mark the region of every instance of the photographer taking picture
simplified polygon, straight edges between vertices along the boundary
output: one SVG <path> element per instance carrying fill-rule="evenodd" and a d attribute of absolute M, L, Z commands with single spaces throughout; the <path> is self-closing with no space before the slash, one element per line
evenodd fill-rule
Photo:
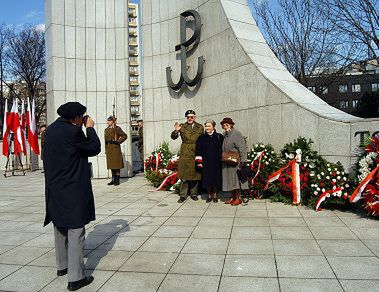
<path fill-rule="evenodd" d="M 46 129 L 44 139 L 44 157 L 43 161 L 45 178 L 45 189 L 46 209 L 45 226 L 51 222 L 54 224 L 55 247 L 57 270 L 57 276 L 68 274 L 68 290 L 73 291 L 90 284 L 93 280 L 92 276 L 86 277 L 84 271 L 83 253 L 85 236 L 85 225 L 91 221 L 95 220 L 95 206 L 91 182 L 91 168 L 87 158 L 100 154 L 101 144 L 94 128 L 94 122 L 90 116 L 83 117 L 86 107 L 77 102 L 68 102 L 58 108 L 57 112 L 60 117 Z M 82 129 L 83 123 L 86 129 L 86 136 Z"/>

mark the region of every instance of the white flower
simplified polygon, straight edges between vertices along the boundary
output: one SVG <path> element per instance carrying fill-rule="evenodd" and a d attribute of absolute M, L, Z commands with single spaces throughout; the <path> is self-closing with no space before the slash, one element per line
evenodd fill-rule
<path fill-rule="evenodd" d="M 332 179 L 333 182 L 336 182 L 336 179 Z"/>
<path fill-rule="evenodd" d="M 330 179 L 330 176 L 326 176 L 326 179 Z"/>
<path fill-rule="evenodd" d="M 268 165 L 269 165 L 269 162 L 266 161 L 265 164 Z"/>
<path fill-rule="evenodd" d="M 330 164 L 328 162 L 327 167 L 330 167 Z"/>
<path fill-rule="evenodd" d="M 339 171 L 336 172 L 338 176 L 340 173 Z"/>
<path fill-rule="evenodd" d="M 314 194 L 317 195 L 319 193 L 316 191 L 314 191 Z"/>
<path fill-rule="evenodd" d="M 324 172 L 321 172 L 321 176 L 325 175 L 324 174 Z"/>
<path fill-rule="evenodd" d="M 315 189 L 318 191 L 322 190 L 318 187 Z"/>
<path fill-rule="evenodd" d="M 344 187 L 342 185 L 341 190 L 344 190 Z"/>
<path fill-rule="evenodd" d="M 302 153 L 301 149 L 297 149 L 296 152 L 296 154 L 299 154 L 297 155 L 301 154 L 302 154 Z"/>
<path fill-rule="evenodd" d="M 331 168 L 326 169 L 330 172 L 331 170 Z"/>
<path fill-rule="evenodd" d="M 325 192 L 325 188 L 324 189 L 323 187 L 322 192 Z"/>
<path fill-rule="evenodd" d="M 271 151 L 271 154 L 274 154 L 274 151 Z"/>
<path fill-rule="evenodd" d="M 343 175 L 346 173 L 342 172 L 340 173 Z"/>
<path fill-rule="evenodd" d="M 349 186 L 349 184 L 344 185 L 346 186 L 347 189 Z"/>
<path fill-rule="evenodd" d="M 333 190 L 336 189 L 336 186 L 333 186 Z"/>
<path fill-rule="evenodd" d="M 255 147 L 258 147 L 258 144 L 255 144 Z"/>
<path fill-rule="evenodd" d="M 346 181 L 348 179 L 345 177 L 343 177 L 343 180 Z"/>
<path fill-rule="evenodd" d="M 333 169 L 336 171 L 339 169 L 335 168 Z"/>
<path fill-rule="evenodd" d="M 342 178 L 339 176 L 337 176 L 337 179 L 340 180 Z"/>

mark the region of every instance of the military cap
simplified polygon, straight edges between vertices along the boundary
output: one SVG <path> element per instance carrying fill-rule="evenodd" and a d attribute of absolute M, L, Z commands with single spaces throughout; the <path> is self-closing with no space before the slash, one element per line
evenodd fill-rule
<path fill-rule="evenodd" d="M 62 117 L 66 119 L 70 119 L 75 117 L 78 116 L 83 116 L 86 111 L 86 107 L 85 106 L 78 102 L 67 102 L 59 107 L 57 111 L 57 114 Z"/>
<path fill-rule="evenodd" d="M 185 113 L 185 117 L 187 117 L 189 115 L 196 115 L 195 111 L 193 110 L 187 110 Z"/>

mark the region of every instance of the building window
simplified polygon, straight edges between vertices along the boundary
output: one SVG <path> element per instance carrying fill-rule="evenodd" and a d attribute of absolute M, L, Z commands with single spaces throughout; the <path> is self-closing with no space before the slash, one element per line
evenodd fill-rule
<path fill-rule="evenodd" d="M 130 91 L 137 91 L 138 89 L 138 87 L 136 86 L 130 86 Z"/>
<path fill-rule="evenodd" d="M 372 86 L 372 91 L 374 92 L 375 91 L 379 91 L 379 83 L 373 83 Z"/>
<path fill-rule="evenodd" d="M 357 108 L 359 100 L 353 100 L 352 102 L 352 106 L 353 108 Z"/>
<path fill-rule="evenodd" d="M 134 76 L 130 76 L 130 81 L 138 81 L 138 77 Z"/>
<path fill-rule="evenodd" d="M 314 86 L 308 86 L 308 88 L 307 86 L 308 90 L 312 91 L 314 94 L 316 91 L 316 87 Z"/>
<path fill-rule="evenodd" d="M 131 113 L 133 114 L 137 114 L 139 111 L 139 107 L 137 106 L 131 106 Z"/>
<path fill-rule="evenodd" d="M 129 18 L 129 22 L 136 23 L 136 18 Z"/>
<path fill-rule="evenodd" d="M 130 96 L 130 100 L 133 101 L 138 101 L 138 96 Z"/>
<path fill-rule="evenodd" d="M 361 92 L 361 85 L 359 84 L 353 84 L 352 87 L 352 92 Z"/>
<path fill-rule="evenodd" d="M 342 109 L 348 109 L 349 105 L 349 102 L 346 100 L 340 100 L 339 103 L 339 108 Z"/>
<path fill-rule="evenodd" d="M 342 93 L 347 93 L 348 91 L 348 85 L 346 84 L 343 84 L 339 85 L 339 92 Z"/>
<path fill-rule="evenodd" d="M 322 94 L 328 94 L 328 87 L 326 86 L 322 86 L 320 90 Z"/>
<path fill-rule="evenodd" d="M 137 38 L 135 37 L 129 37 L 129 42 L 132 43 L 136 43 L 137 42 Z"/>

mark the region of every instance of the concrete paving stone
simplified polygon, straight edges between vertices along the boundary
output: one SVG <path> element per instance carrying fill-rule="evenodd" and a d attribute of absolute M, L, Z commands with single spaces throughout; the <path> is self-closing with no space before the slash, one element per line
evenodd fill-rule
<path fill-rule="evenodd" d="M 1 224 L 0 227 L 0 231 L 8 231 L 13 232 L 20 231 L 27 226 L 33 224 L 33 222 L 29 221 L 22 221 L 20 222 L 14 222 L 6 224 Z"/>
<path fill-rule="evenodd" d="M 163 273 L 167 273 L 176 259 L 179 253 L 164 253 L 144 252 L 140 252 L 136 251 L 120 268 L 119 271 L 138 272 L 142 272 Z"/>
<path fill-rule="evenodd" d="M 7 245 L 0 245 L 0 255 L 6 252 L 11 249 L 15 248 L 17 246 Z"/>
<path fill-rule="evenodd" d="M 6 252 L 1 255 L 0 256 L 0 263 L 10 264 L 23 265 L 24 265 L 32 261 L 51 250 L 51 248 L 28 247 L 25 246 L 19 246 L 15 248 Z"/>
<path fill-rule="evenodd" d="M 21 229 L 22 232 L 27 232 L 44 233 L 53 233 L 53 226 L 54 225 L 50 224 L 44 227 L 42 223 L 43 222 L 35 222 L 31 224 L 26 226 Z"/>
<path fill-rule="evenodd" d="M 21 265 L 16 265 L 4 264 L 0 264 L 0 280 L 1 280 L 7 276 L 11 274 L 22 267 Z"/>
<path fill-rule="evenodd" d="M 335 276 L 327 261 L 324 256 L 276 256 L 277 267 L 278 271 L 279 277 L 290 278 L 323 278 L 321 279 L 330 278 L 335 278 Z"/>
<path fill-rule="evenodd" d="M 86 270 L 86 276 L 92 275 L 94 277 L 94 281 L 89 285 L 80 289 L 81 292 L 91 292 L 98 291 L 111 276 L 115 273 L 114 271 Z M 41 292 L 48 292 L 67 291 L 67 277 L 57 277 L 56 279 L 42 289 Z"/>
<path fill-rule="evenodd" d="M 343 218 L 348 218 L 346 217 L 355 218 L 363 218 L 361 217 L 369 218 L 365 212 L 362 212 L 358 210 L 345 210 L 347 211 L 339 210 L 334 210 L 333 213 L 338 216 L 338 217 L 342 219 Z"/>
<path fill-rule="evenodd" d="M 273 244 L 275 253 L 277 255 L 295 255 L 299 256 L 306 255 L 322 255 L 322 252 L 317 243 L 315 240 L 273 240 Z"/>
<path fill-rule="evenodd" d="M 172 216 L 177 217 L 201 217 L 205 213 L 205 209 L 183 209 L 181 208 L 177 210 Z"/>
<path fill-rule="evenodd" d="M 56 267 L 56 261 L 55 250 L 53 249 L 36 259 L 29 263 L 28 265 L 35 266 L 52 267 Z"/>
<path fill-rule="evenodd" d="M 219 276 L 192 275 L 184 275 L 168 274 L 164 280 L 159 288 L 158 292 L 170 292 L 175 291 L 186 292 L 201 291 L 214 292 L 218 291 Z"/>
<path fill-rule="evenodd" d="M 325 255 L 330 256 L 375 256 L 360 240 L 318 240 L 318 244 Z"/>
<path fill-rule="evenodd" d="M 357 291 L 362 292 L 373 292 L 378 291 L 379 280 L 340 280 L 340 282 L 345 292 L 355 292 Z"/>
<path fill-rule="evenodd" d="M 268 215 L 267 210 L 263 209 L 254 210 L 246 208 L 247 209 L 237 209 L 235 216 L 238 217 L 246 218 L 255 217 L 267 217 Z"/>
<path fill-rule="evenodd" d="M 185 245 L 182 251 L 180 252 L 185 253 L 192 253 L 197 254 L 195 253 L 204 254 L 226 254 L 227 249 L 229 241 L 228 239 L 206 239 L 202 238 L 200 239 L 194 238 L 190 238 Z"/>
<path fill-rule="evenodd" d="M 37 247 L 41 247 L 52 248 L 55 246 L 54 239 L 54 234 L 45 233 L 47 234 L 42 234 L 39 236 L 31 240 L 24 243 L 23 246 Z"/>
<path fill-rule="evenodd" d="M 253 240 L 260 239 L 271 239 L 271 235 L 270 228 L 268 227 L 233 227 L 231 237 L 233 239 L 249 239 Z"/>
<path fill-rule="evenodd" d="M 372 228 L 358 227 L 354 227 L 350 229 L 355 233 L 355 235 L 362 240 L 372 240 L 379 241 L 379 235 L 378 228 Z"/>
<path fill-rule="evenodd" d="M 228 251 L 227 252 L 228 254 L 241 255 L 245 254 L 256 255 L 273 255 L 274 253 L 273 245 L 271 240 L 255 240 L 235 239 L 231 239 L 229 243 Z"/>
<path fill-rule="evenodd" d="M 48 267 L 25 266 L 13 273 L 7 277 L 0 281 L 0 290 L 11 291 L 38 291 L 54 280 L 56 277 L 56 270 Z"/>
<path fill-rule="evenodd" d="M 180 274 L 206 275 L 221 275 L 222 270 L 224 261 L 225 255 L 197 254 L 180 254 L 174 263 L 169 272 L 169 273 Z"/>
<path fill-rule="evenodd" d="M 170 238 L 174 237 L 179 238 L 181 237 L 188 238 L 191 234 L 195 227 L 193 226 L 162 226 L 151 236 L 158 237 L 165 237 Z"/>
<path fill-rule="evenodd" d="M 374 253 L 378 258 L 379 256 L 379 241 L 375 241 L 365 240 L 362 242 L 369 248 L 372 253 Z"/>
<path fill-rule="evenodd" d="M 254 227 L 254 226 L 258 227 L 262 227 L 269 226 L 269 222 L 268 217 L 235 217 L 234 220 L 233 226 L 238 227 Z"/>
<path fill-rule="evenodd" d="M 341 219 L 348 227 L 357 228 L 363 227 L 366 228 L 379 228 L 379 220 L 378 220 L 371 218 L 351 217 L 341 217 Z"/>
<path fill-rule="evenodd" d="M 329 262 L 334 271 L 339 279 L 366 279 L 379 280 L 379 259 L 376 257 L 341 257 L 327 256 Z"/>
<path fill-rule="evenodd" d="M 119 236 L 115 235 L 106 241 L 98 247 L 98 249 L 105 250 L 111 250 L 132 251 L 136 251 L 148 238 L 149 237 L 143 236 L 144 237 L 130 236 L 131 237 L 125 236 Z"/>
<path fill-rule="evenodd" d="M 290 227 L 284 226 L 282 227 L 270 227 L 271 231 L 272 239 L 282 240 L 287 239 L 314 239 L 314 238 L 311 232 L 308 227 Z"/>
<path fill-rule="evenodd" d="M 242 277 L 222 277 L 220 284 L 219 292 L 225 292 L 246 291 L 250 291 L 271 292 L 279 291 L 279 285 L 277 278 L 264 278 Z"/>
<path fill-rule="evenodd" d="M 283 210 L 279 209 L 267 209 L 268 215 L 270 217 L 277 217 L 281 218 L 288 217 L 294 218 L 292 217 L 302 217 L 301 213 L 296 209 Z"/>
<path fill-rule="evenodd" d="M 230 228 L 233 224 L 234 218 L 232 217 L 224 217 L 226 218 L 218 217 L 204 217 L 199 221 L 198 225 L 201 226 L 230 226 Z"/>
<path fill-rule="evenodd" d="M 337 217 L 305 217 L 304 219 L 308 225 L 308 226 L 313 227 L 334 227 L 345 226 L 344 222 L 340 219 Z"/>
<path fill-rule="evenodd" d="M 227 255 L 225 261 L 223 272 L 223 276 L 240 276 L 263 277 L 277 277 L 277 275 L 274 256 L 268 255 Z"/>
<path fill-rule="evenodd" d="M 201 217 L 170 217 L 164 224 L 164 226 L 196 226 L 199 222 Z"/>
<path fill-rule="evenodd" d="M 85 268 L 88 269 L 95 270 L 93 269 L 104 270 L 115 271 L 119 269 L 124 263 L 133 253 L 128 251 L 123 251 L 113 250 L 109 251 L 105 250 L 97 249 L 86 255 L 85 259 Z"/>
<path fill-rule="evenodd" d="M 125 207 L 127 208 L 122 209 L 119 211 L 114 213 L 113 215 L 117 216 L 118 215 L 132 215 L 139 216 L 146 212 L 149 209 L 147 208 L 131 208 Z"/>
<path fill-rule="evenodd" d="M 297 279 L 283 278 L 279 278 L 280 285 L 281 291 L 286 292 L 325 292 L 334 291 L 332 292 L 344 291 L 339 283 L 337 279 Z"/>
<path fill-rule="evenodd" d="M 269 218 L 269 220 L 270 226 L 275 227 L 287 226 L 290 227 L 302 227 L 306 226 L 306 224 L 303 218 L 298 218 L 296 217 L 292 218 L 288 218 L 284 217 L 286 218 Z"/>
<path fill-rule="evenodd" d="M 140 216 L 135 220 L 133 221 L 133 225 L 146 225 L 144 226 L 151 225 L 155 225 L 159 226 L 163 224 L 169 217 L 167 216 Z"/>
<path fill-rule="evenodd" d="M 300 213 L 301 213 L 303 217 L 319 217 L 317 218 L 324 217 L 335 217 L 336 215 L 333 211 L 329 210 L 322 210 L 321 212 L 317 212 L 313 209 L 303 206 L 299 206 L 298 209 Z"/>
<path fill-rule="evenodd" d="M 31 233 L 11 232 L 0 232 L 0 245 L 19 245 L 24 243 L 40 235 L 39 233 L 29 232 Z"/>
<path fill-rule="evenodd" d="M 118 236 L 143 236 L 148 237 L 152 235 L 159 227 L 160 226 L 152 225 L 145 225 L 147 226 L 139 225 L 134 225 L 133 223 L 130 225 L 125 229 L 124 228 L 124 232 L 119 233 Z"/>
<path fill-rule="evenodd" d="M 191 236 L 191 237 L 196 238 L 230 238 L 232 228 L 227 226 L 197 226 L 194 230 Z"/>
<path fill-rule="evenodd" d="M 228 217 L 232 218 L 234 217 L 237 209 L 232 207 L 228 209 L 219 210 L 221 209 L 207 209 L 205 213 L 204 212 L 204 217 L 215 217 L 228 218 Z"/>
<path fill-rule="evenodd" d="M 310 227 L 310 229 L 313 235 L 317 240 L 322 239 L 349 239 L 354 240 L 358 239 L 356 235 L 347 227 L 336 227 L 334 226 L 328 227 L 324 226 L 326 227 Z"/>
<path fill-rule="evenodd" d="M 112 236 L 106 235 L 97 235 L 87 234 L 85 241 L 85 249 L 95 249 L 109 239 Z"/>
<path fill-rule="evenodd" d="M 142 273 L 120 272 L 116 272 L 101 288 L 99 291 L 105 291 L 103 292 L 114 291 L 122 291 L 145 292 L 155 292 L 164 278 L 166 274 L 150 273 Z"/>
<path fill-rule="evenodd" d="M 168 238 L 152 237 L 146 241 L 140 248 L 139 251 L 152 252 L 168 252 L 179 253 L 185 244 L 187 240 L 187 238 Z"/>

